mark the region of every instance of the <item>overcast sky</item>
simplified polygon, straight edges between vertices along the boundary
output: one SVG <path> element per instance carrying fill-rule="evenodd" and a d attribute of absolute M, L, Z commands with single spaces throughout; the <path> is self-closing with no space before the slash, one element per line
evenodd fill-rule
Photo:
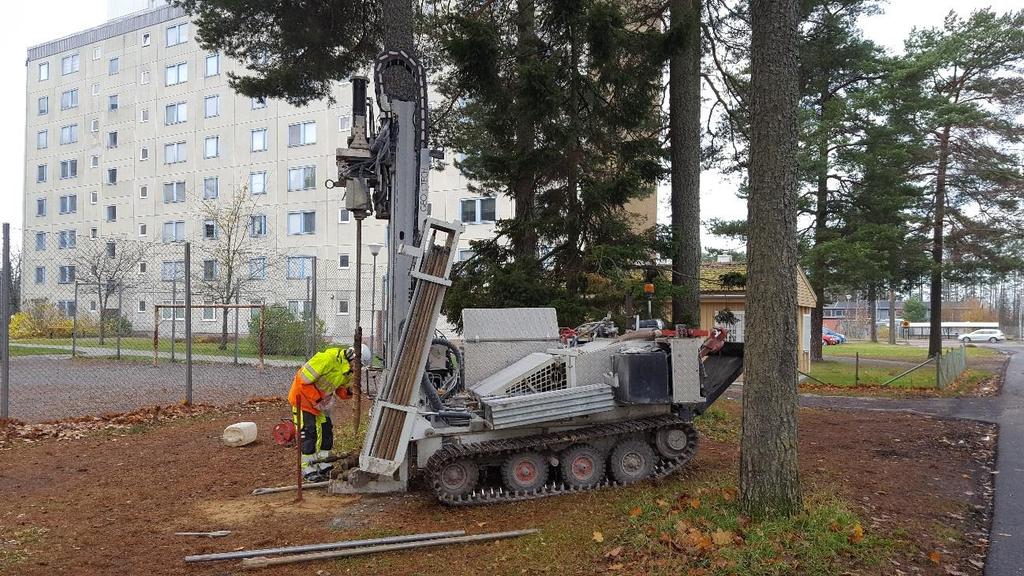
<path fill-rule="evenodd" d="M 5 136 L 0 145 L 0 170 L 8 191 L 0 196 L 0 219 L 12 223 L 14 242 L 20 244 L 20 229 L 22 218 L 25 129 L 25 60 L 28 47 L 99 25 L 105 21 L 107 8 L 105 0 L 35 0 L 31 2 L 8 2 L 4 8 L 5 32 L 0 38 L 0 73 L 11 82 L 9 89 L 0 93 L 0 104 L 7 113 L 0 115 L 0 133 Z M 891 0 L 884 14 L 870 18 L 863 24 L 868 37 L 894 50 L 900 50 L 907 33 L 915 26 L 926 27 L 939 25 L 946 13 L 953 9 L 966 13 L 973 9 L 987 7 L 1000 11 L 1024 9 L 1024 0 Z M 702 188 L 702 219 L 716 218 L 739 218 L 745 216 L 745 205 L 733 195 L 734 184 L 706 174 Z M 725 245 L 722 240 L 705 236 L 704 245 Z"/>

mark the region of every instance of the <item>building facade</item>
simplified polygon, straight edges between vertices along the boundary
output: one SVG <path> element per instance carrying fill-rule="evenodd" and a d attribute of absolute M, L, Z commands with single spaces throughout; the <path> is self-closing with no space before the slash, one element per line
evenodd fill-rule
<path fill-rule="evenodd" d="M 83 281 L 81 251 L 86 242 L 99 242 L 115 252 L 119 243 L 143 243 L 149 247 L 119 308 L 138 331 L 151 328 L 154 304 L 171 302 L 177 290 L 183 240 L 193 244 L 192 267 L 208 273 L 203 255 L 220 241 L 202 213 L 204 205 L 229 202 L 237 193 L 250 196 L 257 209 L 247 231 L 252 241 L 250 268 L 254 276 L 240 302 L 287 303 L 292 309 L 309 309 L 308 285 L 312 258 L 317 262 L 317 312 L 332 338 L 346 338 L 355 324 L 351 315 L 355 273 L 355 222 L 343 208 L 342 189 L 327 190 L 324 181 L 336 178 L 335 150 L 346 145 L 350 132 L 351 84 L 337 83 L 332 106 L 323 100 L 303 107 L 239 96 L 228 85 L 227 73 L 242 67 L 221 55 L 203 50 L 194 37 L 195 29 L 181 9 L 154 2 L 111 2 L 112 14 L 130 13 L 101 26 L 28 49 L 26 87 L 26 164 L 22 272 L 22 301 L 49 300 L 66 312 L 98 309 L 87 285 L 73 300 L 74 285 Z M 460 242 L 460 257 L 468 257 L 470 241 L 493 236 L 495 219 L 508 217 L 513 209 L 508 198 L 476 198 L 450 161 L 447 169 L 430 173 L 431 216 L 464 222 L 467 229 Z M 386 243 L 386 222 L 371 218 L 364 222 L 364 244 Z M 370 251 L 364 248 L 362 274 L 367 303 L 372 280 Z M 211 308 L 195 318 L 194 324 L 217 323 L 221 311 Z M 388 254 L 384 249 L 377 260 L 379 292 Z M 364 326 L 370 321 L 367 305 Z"/>

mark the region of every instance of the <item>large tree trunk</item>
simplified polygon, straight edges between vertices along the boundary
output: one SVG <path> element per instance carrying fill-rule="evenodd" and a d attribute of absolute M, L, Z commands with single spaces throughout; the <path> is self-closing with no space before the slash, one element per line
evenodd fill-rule
<path fill-rule="evenodd" d="M 510 241 L 512 249 L 521 263 L 539 256 L 539 242 L 534 213 L 536 209 L 535 175 L 530 171 L 521 168 L 509 185 L 515 209 L 514 219 L 510 228 Z M 517 65 L 527 67 L 538 55 L 538 41 L 536 35 L 536 4 L 531 0 L 517 0 L 516 12 L 517 44 Z M 526 159 L 533 151 L 536 130 L 532 121 L 532 116 L 527 113 L 531 105 L 525 94 L 520 94 L 516 104 L 520 112 L 515 129 L 515 145 L 518 158 Z M 528 161 L 521 164 L 528 165 Z"/>
<path fill-rule="evenodd" d="M 674 249 L 672 283 L 682 291 L 672 296 L 672 322 L 693 327 L 699 324 L 699 279 L 701 254 L 700 235 L 700 153 L 701 146 L 700 107 L 700 81 L 701 45 L 700 26 L 701 0 L 670 0 L 671 23 L 676 41 L 670 56 L 669 102 L 670 126 L 672 236 Z"/>
<path fill-rule="evenodd" d="M 818 157 L 818 167 L 815 214 L 814 239 L 816 247 L 826 239 L 828 218 L 828 174 L 829 170 L 828 155 L 828 131 L 818 135 L 817 151 Z M 816 303 L 811 316 L 811 361 L 822 361 L 822 345 L 823 311 L 825 295 L 825 287 L 824 274 L 826 264 L 823 256 L 816 252 L 812 262 L 811 278 L 816 298 Z M 830 96 L 826 88 L 821 93 L 819 100 L 820 110 L 820 124 L 824 124 L 825 109 L 828 104 Z"/>
<path fill-rule="evenodd" d="M 871 343 L 878 343 L 877 326 L 877 289 L 875 285 L 870 285 L 868 289 L 868 300 L 870 325 L 869 329 L 870 339 Z"/>
<path fill-rule="evenodd" d="M 945 193 L 949 154 L 949 147 L 950 127 L 945 127 L 940 137 L 939 145 L 938 164 L 933 211 L 932 266 L 930 278 L 930 298 L 929 357 L 937 356 L 941 353 L 942 345 L 942 336 L 941 332 L 943 289 L 942 282 L 942 271 L 944 244 Z"/>
<path fill-rule="evenodd" d="M 752 28 L 751 63 L 751 126 L 748 215 L 748 285 L 744 369 L 745 373 L 740 460 L 740 486 L 744 510 L 753 517 L 799 514 L 802 504 L 797 452 L 797 328 L 796 275 L 797 257 L 796 224 L 798 176 L 797 152 L 798 134 L 798 0 L 751 0 L 750 9 Z"/>

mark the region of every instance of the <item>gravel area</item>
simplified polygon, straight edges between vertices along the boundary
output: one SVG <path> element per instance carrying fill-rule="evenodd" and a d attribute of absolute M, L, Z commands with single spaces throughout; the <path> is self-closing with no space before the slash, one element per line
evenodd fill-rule
<path fill-rule="evenodd" d="M 164 362 L 155 368 L 148 362 L 81 359 L 51 356 L 12 357 L 10 373 L 10 418 L 29 422 L 130 411 L 145 406 L 175 404 L 185 400 L 185 364 Z M 253 366 L 222 363 L 196 363 L 193 367 L 193 402 L 198 404 L 227 405 L 262 396 L 286 396 L 296 368 L 267 366 L 262 374 Z"/>

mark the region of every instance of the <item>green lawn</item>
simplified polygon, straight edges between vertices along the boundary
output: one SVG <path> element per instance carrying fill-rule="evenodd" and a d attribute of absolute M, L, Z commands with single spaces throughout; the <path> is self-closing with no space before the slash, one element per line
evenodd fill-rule
<path fill-rule="evenodd" d="M 12 357 L 39 355 L 62 355 L 67 354 L 67 351 L 59 348 L 26 348 L 17 346 L 13 341 L 10 346 L 10 353 Z"/>
<path fill-rule="evenodd" d="M 830 356 L 853 357 L 859 353 L 862 358 L 870 358 L 892 360 L 899 360 L 911 362 L 922 362 L 927 359 L 927 348 L 900 344 L 892 345 L 880 343 L 858 342 L 823 347 L 823 354 L 826 358 Z M 999 352 L 991 348 L 975 346 L 967 346 L 967 358 L 981 358 L 998 356 Z M 944 343 L 944 349 L 954 348 L 959 345 L 952 341 Z"/>
<path fill-rule="evenodd" d="M 219 349 L 217 343 L 201 342 L 193 342 L 193 354 L 198 355 L 229 357 L 234 357 L 234 342 L 229 342 L 226 350 Z M 135 350 L 151 352 L 153 348 L 152 339 L 147 337 L 122 337 L 121 342 L 122 350 Z M 115 337 L 107 337 L 101 346 L 97 337 L 83 337 L 77 339 L 77 346 L 85 348 L 101 347 L 111 351 L 116 350 L 117 342 Z M 49 346 L 52 345 L 71 346 L 72 342 L 70 338 L 53 339 L 37 338 L 12 341 L 12 347 L 19 343 Z M 259 355 L 256 347 L 248 338 L 244 338 L 239 341 L 239 357 L 255 358 Z M 167 354 L 172 349 L 169 336 L 160 338 L 158 350 Z M 267 355 L 266 359 L 294 360 L 298 363 L 306 359 L 302 356 Z M 175 352 L 183 358 L 185 351 L 184 343 L 178 341 L 175 346 Z M 67 353 L 67 350 L 54 349 L 48 352 L 31 352 L 36 354 L 51 353 Z"/>
<path fill-rule="evenodd" d="M 854 363 L 835 361 L 814 362 L 809 374 L 814 378 L 830 385 L 838 387 L 871 386 L 879 386 L 907 369 L 903 366 L 883 367 L 861 365 L 859 372 L 859 383 L 856 375 Z M 896 389 L 906 389 L 935 388 L 935 368 L 931 364 L 889 383 L 887 388 Z M 986 378 L 993 376 L 993 371 L 975 368 L 970 368 L 962 375 L 960 388 L 971 387 Z M 811 384 L 818 384 L 812 381 Z"/>

